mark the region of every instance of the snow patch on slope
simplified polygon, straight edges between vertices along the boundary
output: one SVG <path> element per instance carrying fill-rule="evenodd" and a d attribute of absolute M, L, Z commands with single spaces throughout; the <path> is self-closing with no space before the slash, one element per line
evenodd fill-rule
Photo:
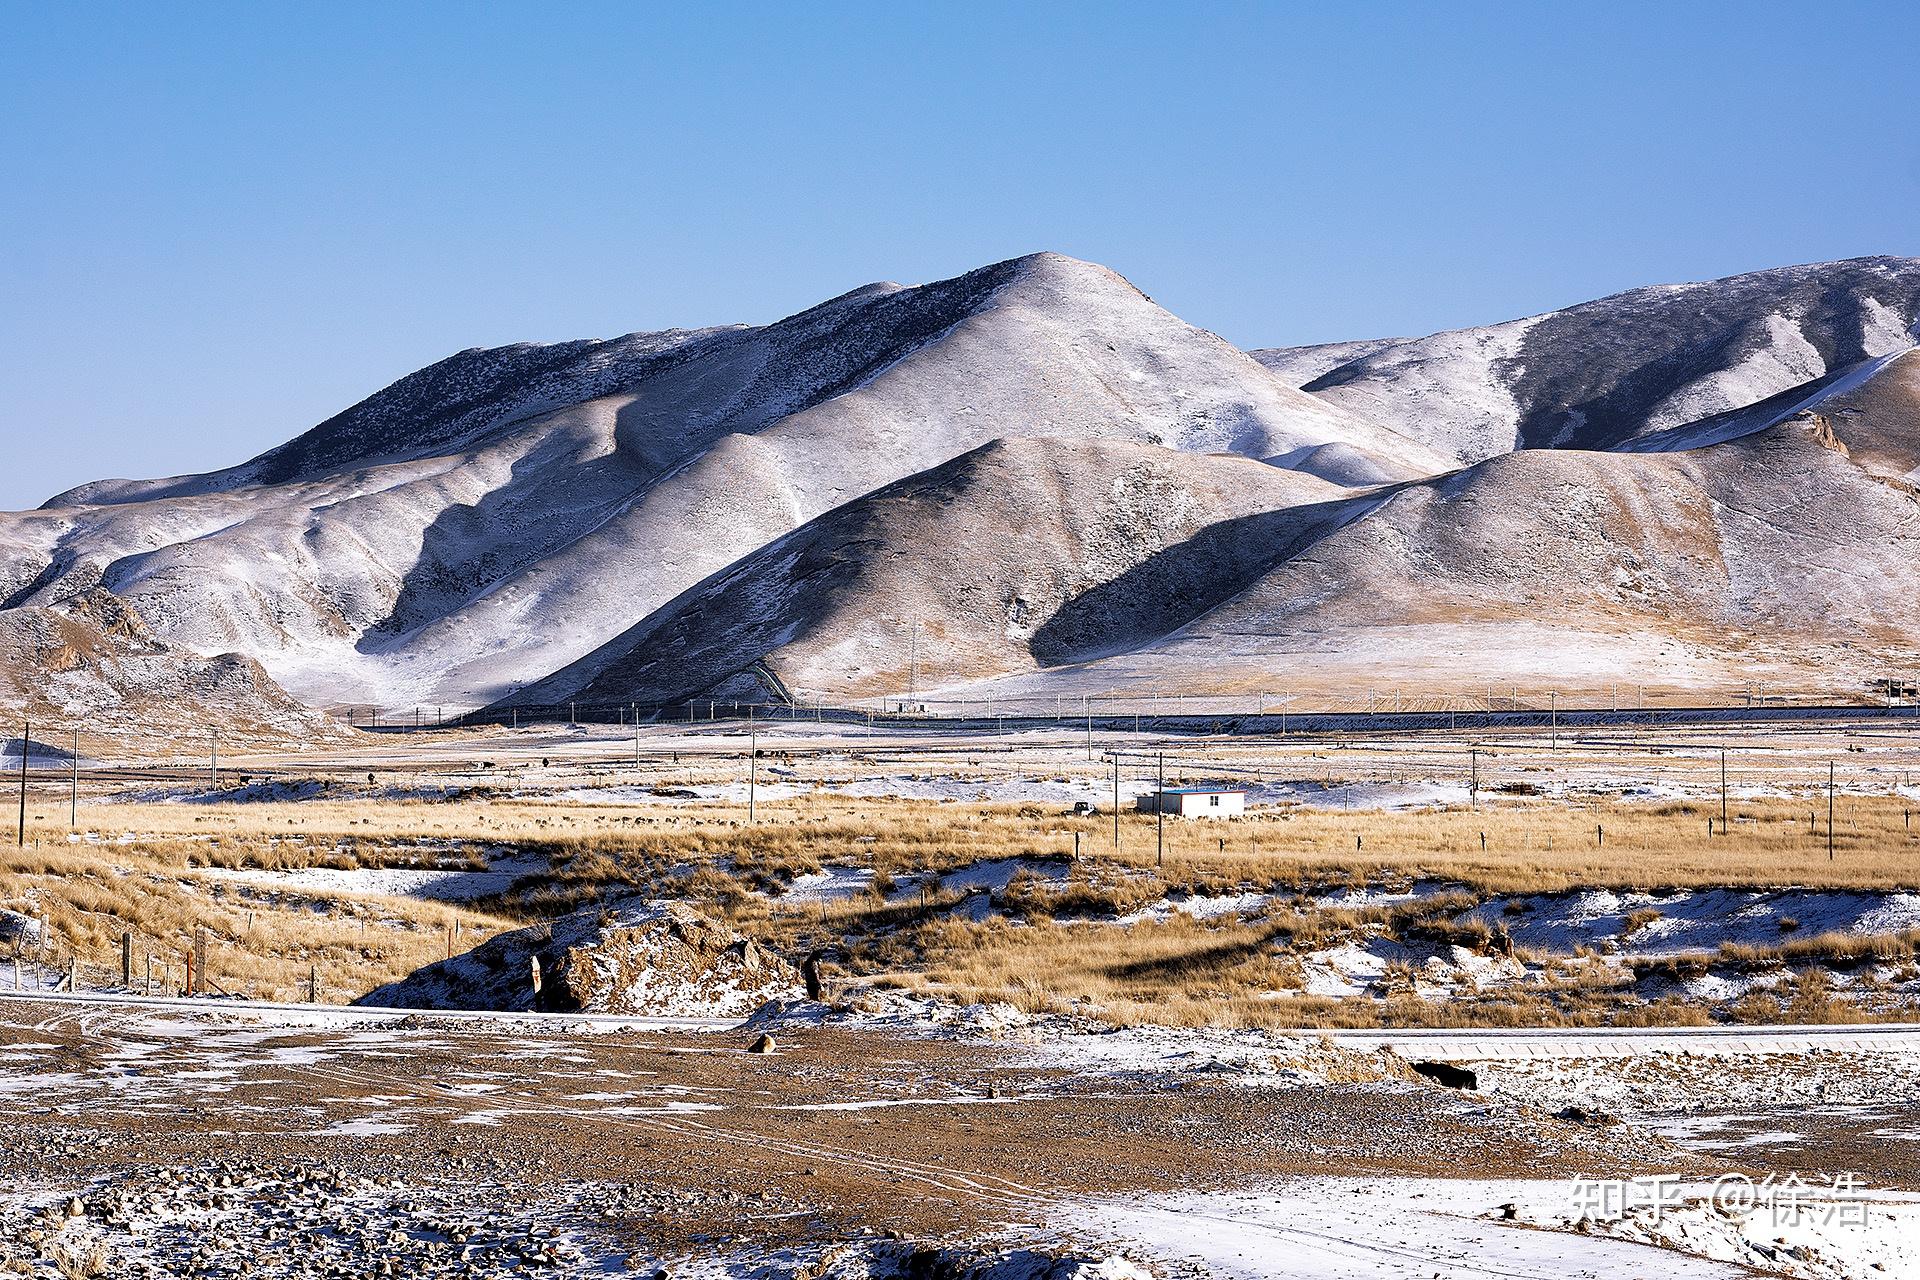
<path fill-rule="evenodd" d="M 1509 367 L 1540 316 L 1477 329 L 1461 330 L 1389 346 L 1307 384 L 1305 389 L 1367 420 L 1418 424 L 1421 439 L 1464 463 L 1504 453 L 1518 444 L 1521 411 L 1511 391 L 1517 372 Z"/>
<path fill-rule="evenodd" d="M 1790 317 L 1775 312 L 1764 319 L 1767 342 L 1730 368 L 1717 370 L 1672 392 L 1653 406 L 1646 416 L 1647 427 L 1657 430 L 1680 425 L 1760 401 L 1783 390 L 1819 377 L 1827 371 L 1823 356 Z"/>

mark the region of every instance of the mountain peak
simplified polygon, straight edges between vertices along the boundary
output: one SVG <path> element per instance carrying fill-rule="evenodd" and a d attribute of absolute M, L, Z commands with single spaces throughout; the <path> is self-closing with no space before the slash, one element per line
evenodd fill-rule
<path fill-rule="evenodd" d="M 869 284 L 772 323 L 464 350 L 422 369 L 250 462 L 210 475 L 83 486 L 66 507 L 0 518 L 0 616 L 102 590 L 146 618 L 155 642 L 201 657 L 239 650 L 306 701 L 472 706 L 593 669 L 620 636 L 645 638 L 648 690 L 677 692 L 770 669 L 822 689 L 887 689 L 903 591 L 951 621 L 943 669 L 970 678 L 1082 681 L 1056 664 L 1135 662 L 1148 680 L 1177 654 L 1228 681 L 1263 680 L 1280 653 L 1264 637 L 1336 635 L 1350 625 L 1419 628 L 1452 606 L 1420 585 L 1429 565 L 1463 584 L 1523 582 L 1531 595 L 1650 625 L 1618 578 L 1718 600 L 1714 619 L 1816 619 L 1797 602 L 1699 576 L 1698 565 L 1791 558 L 1769 526 L 1735 531 L 1684 522 L 1746 489 L 1785 495 L 1791 474 L 1823 487 L 1815 552 L 1835 568 L 1820 581 L 1883 631 L 1846 633 L 1845 644 L 1907 643 L 1902 618 L 1874 613 L 1848 565 L 1888 579 L 1881 596 L 1907 598 L 1912 476 L 1920 471 L 1912 349 L 1920 263 L 1875 257 L 1631 291 L 1521 321 L 1417 338 L 1248 355 L 1169 313 L 1104 265 L 1040 251 L 921 285 Z M 1812 407 L 1829 416 L 1844 456 L 1772 426 Z M 704 623 L 662 628 L 692 598 Z M 1636 524 L 1642 509 L 1664 524 L 1651 542 Z"/>

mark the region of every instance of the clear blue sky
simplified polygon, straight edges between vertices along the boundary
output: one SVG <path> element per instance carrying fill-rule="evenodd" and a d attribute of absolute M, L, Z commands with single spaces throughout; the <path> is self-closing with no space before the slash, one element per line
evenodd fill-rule
<path fill-rule="evenodd" d="M 1426 331 L 1523 315 L 1634 285 L 1867 253 L 1920 253 L 1920 150 L 1914 120 L 1919 19 L 1912 4 L 1118 5 L 213 4 L 0 3 L 0 397 L 10 464 L 0 471 L 0 508 L 29 506 L 82 479 L 210 469 L 277 443 L 416 367 L 463 347 L 779 317 L 871 279 L 922 281 L 1044 247 L 1112 265 L 1181 316 L 1247 347 Z"/>

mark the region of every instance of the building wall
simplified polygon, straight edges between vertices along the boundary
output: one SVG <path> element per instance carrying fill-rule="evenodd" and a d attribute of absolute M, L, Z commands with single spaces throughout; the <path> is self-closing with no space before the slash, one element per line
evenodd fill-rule
<path fill-rule="evenodd" d="M 1239 793 L 1198 793 L 1178 795 L 1180 816 L 1187 818 L 1219 818 L 1239 816 L 1244 812 L 1244 796 Z"/>
<path fill-rule="evenodd" d="M 1137 798 L 1136 807 L 1138 811 L 1150 813 L 1158 812 L 1162 807 L 1168 814 L 1191 819 L 1236 817 L 1244 814 L 1244 793 L 1234 792 L 1212 793 L 1148 793 Z"/>

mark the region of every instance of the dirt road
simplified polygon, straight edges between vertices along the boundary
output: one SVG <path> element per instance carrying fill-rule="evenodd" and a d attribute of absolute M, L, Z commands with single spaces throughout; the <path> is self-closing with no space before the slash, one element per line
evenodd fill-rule
<path fill-rule="evenodd" d="M 1019 1243 L 1066 1249 L 1104 1231 L 1080 1210 L 1142 1194 L 1207 1193 L 1326 1173 L 1388 1177 L 1555 1178 L 1598 1166 L 1629 1173 L 1670 1166 L 1673 1149 L 1633 1131 L 1596 1129 L 1376 1072 L 1335 1053 L 1351 1081 L 1282 1072 L 1079 1069 L 1020 1044 L 822 1028 L 781 1031 L 776 1053 L 753 1054 L 749 1032 L 617 1029 L 588 1023 L 338 1015 L 331 1026 L 283 1025 L 234 1008 L 10 1000 L 0 1002 L 0 1093 L 10 1116 L 0 1182 L 13 1189 L 7 1238 L 22 1252 L 50 1206 L 60 1233 L 111 1253 L 118 1275 L 514 1274 L 806 1263 L 896 1238 L 974 1248 Z"/>

